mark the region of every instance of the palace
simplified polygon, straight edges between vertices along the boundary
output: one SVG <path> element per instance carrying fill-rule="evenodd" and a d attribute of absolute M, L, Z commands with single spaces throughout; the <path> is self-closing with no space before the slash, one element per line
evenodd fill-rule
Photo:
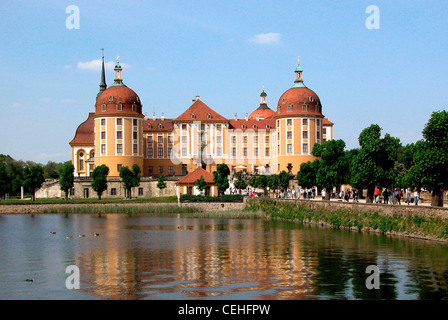
<path fill-rule="evenodd" d="M 103 55 L 100 88 L 96 100 L 94 112 L 89 113 L 87 120 L 80 124 L 70 145 L 72 149 L 72 159 L 77 177 L 88 177 L 96 166 L 106 164 L 110 170 L 109 177 L 118 177 L 120 168 L 127 165 L 130 169 L 134 164 L 140 166 L 143 176 L 184 176 L 200 167 L 209 172 L 216 170 L 217 164 L 226 163 L 233 172 L 238 169 L 253 173 L 266 174 L 278 173 L 282 171 L 297 172 L 303 162 L 312 161 L 316 158 L 311 155 L 313 145 L 333 139 L 333 123 L 324 117 L 320 98 L 304 84 L 302 76 L 303 70 L 299 62 L 295 70 L 295 80 L 292 87 L 285 91 L 279 99 L 275 111 L 268 107 L 266 91 L 261 91 L 259 107 L 243 118 L 226 118 L 211 108 L 197 96 L 183 113 L 172 119 L 165 118 L 163 112 L 160 118 L 145 116 L 142 112 L 142 104 L 138 95 L 123 83 L 121 66 L 117 57 L 114 83 L 107 88 Z"/>

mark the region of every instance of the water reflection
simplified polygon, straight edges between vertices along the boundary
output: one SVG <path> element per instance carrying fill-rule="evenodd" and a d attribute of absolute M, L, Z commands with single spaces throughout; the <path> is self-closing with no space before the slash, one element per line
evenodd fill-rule
<path fill-rule="evenodd" d="M 51 289 L 43 298 L 78 298 L 121 299 L 372 299 L 447 299 L 448 267 L 447 245 L 435 242 L 429 242 L 305 226 L 281 221 L 192 219 L 178 215 L 166 217 L 150 215 L 88 215 L 75 214 L 71 215 L 0 216 L 0 240 L 3 244 L 0 249 L 0 278 L 10 290 L 10 295 L 0 294 L 0 298 L 42 298 L 34 293 L 26 294 L 22 282 L 5 280 L 38 271 L 42 288 Z M 78 265 L 81 273 L 81 289 L 76 293 L 63 288 L 66 276 L 62 271 L 70 264 Z M 367 290 L 365 284 L 367 276 L 365 272 L 368 265 L 377 265 L 380 269 L 380 290 Z M 73 239 L 65 239 L 66 234 L 74 235 Z M 50 235 L 48 230 L 57 231 L 56 235 Z M 77 238 L 77 234 L 86 234 L 84 238 Z M 93 237 L 94 232 L 100 233 L 100 237 Z"/>

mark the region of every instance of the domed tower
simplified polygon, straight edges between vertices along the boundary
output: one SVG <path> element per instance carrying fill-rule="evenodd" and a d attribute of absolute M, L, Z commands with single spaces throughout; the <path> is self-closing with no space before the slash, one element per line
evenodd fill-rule
<path fill-rule="evenodd" d="M 249 119 L 254 119 L 261 120 L 269 118 L 274 115 L 274 111 L 268 107 L 266 98 L 267 96 L 266 92 L 264 91 L 264 87 L 263 85 L 263 90 L 261 94 L 260 95 L 260 106 L 250 114 Z"/>
<path fill-rule="evenodd" d="M 94 122 L 95 134 L 95 167 L 100 165 L 105 164 L 109 167 L 109 176 L 114 177 L 119 176 L 119 171 L 121 167 L 126 166 L 131 169 L 134 164 L 138 164 L 143 172 L 143 123 L 142 104 L 137 94 L 123 83 L 122 76 L 122 69 L 119 63 L 119 59 L 117 56 L 117 63 L 115 67 L 115 76 L 114 83 L 107 89 L 100 88 L 100 92 L 97 98 L 95 106 Z"/>
<path fill-rule="evenodd" d="M 273 117 L 276 119 L 277 139 L 278 172 L 285 170 L 293 173 L 299 171 L 301 162 L 314 161 L 315 157 L 310 154 L 315 143 L 322 143 L 322 126 L 324 117 L 322 114 L 322 108 L 320 100 L 316 93 L 306 87 L 303 81 L 302 74 L 303 70 L 298 59 L 298 64 L 295 70 L 295 81 L 292 87 L 282 94 L 277 105 L 277 110 Z"/>

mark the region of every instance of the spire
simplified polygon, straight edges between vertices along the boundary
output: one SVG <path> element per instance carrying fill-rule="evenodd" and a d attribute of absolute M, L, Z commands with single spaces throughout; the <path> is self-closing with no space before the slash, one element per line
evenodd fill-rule
<path fill-rule="evenodd" d="M 122 69 L 119 63 L 119 54 L 117 54 L 117 62 L 114 69 L 115 71 L 115 76 L 114 83 L 111 85 L 114 86 L 125 86 L 122 81 Z"/>
<path fill-rule="evenodd" d="M 99 87 L 100 89 L 98 95 L 105 90 L 106 90 L 107 86 L 105 76 L 105 72 L 104 55 L 104 48 L 100 49 L 103 51 L 102 58 L 102 64 L 101 79 Z"/>
<path fill-rule="evenodd" d="M 264 84 L 262 87 L 262 93 L 260 95 L 260 107 L 267 107 L 267 102 L 266 97 L 267 95 L 264 90 Z"/>
<path fill-rule="evenodd" d="M 303 70 L 301 66 L 300 68 L 300 58 L 299 56 L 297 60 L 298 64 L 294 72 L 295 72 L 295 79 L 294 83 L 293 88 L 296 87 L 306 87 L 303 82 L 302 75 Z"/>

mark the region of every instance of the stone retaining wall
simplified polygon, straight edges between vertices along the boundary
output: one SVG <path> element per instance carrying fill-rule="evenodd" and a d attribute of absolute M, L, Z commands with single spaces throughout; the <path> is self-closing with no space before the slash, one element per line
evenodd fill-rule
<path fill-rule="evenodd" d="M 61 207 L 86 207 L 86 208 L 98 206 L 110 206 L 114 207 L 131 206 L 174 206 L 178 205 L 182 207 L 193 207 L 201 209 L 203 211 L 218 211 L 237 210 L 241 210 L 245 208 L 245 203 L 229 203 L 213 202 L 207 203 L 201 202 L 181 203 L 179 204 L 175 202 L 130 202 L 110 203 L 104 202 L 106 203 L 89 203 L 45 204 L 0 204 L 0 214 L 37 214 L 46 211 L 51 211 Z"/>

